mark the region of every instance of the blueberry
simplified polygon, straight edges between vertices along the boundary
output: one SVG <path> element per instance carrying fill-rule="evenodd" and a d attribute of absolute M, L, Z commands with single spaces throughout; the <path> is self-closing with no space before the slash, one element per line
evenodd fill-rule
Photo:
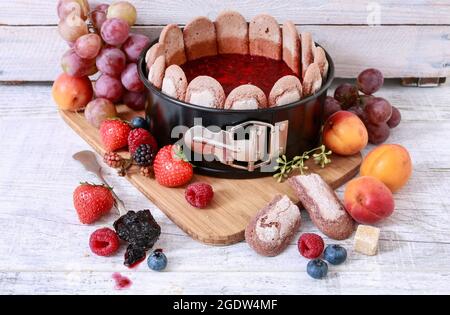
<path fill-rule="evenodd" d="M 315 259 L 310 261 L 309 261 L 307 265 L 307 272 L 312 278 L 316 279 L 320 279 L 324 278 L 327 274 L 328 270 L 328 266 L 326 262 L 320 259 Z"/>
<path fill-rule="evenodd" d="M 339 245 L 335 244 L 332 244 L 327 246 L 324 252 L 324 259 L 329 262 L 329 263 L 334 265 L 338 265 L 342 263 L 346 260 L 347 256 L 347 252 L 345 248 Z"/>
<path fill-rule="evenodd" d="M 134 117 L 131 122 L 132 127 L 135 128 L 139 128 L 148 129 L 149 127 L 147 121 L 142 117 Z"/>
<path fill-rule="evenodd" d="M 154 252 L 148 257 L 147 263 L 149 267 L 149 268 L 155 271 L 161 271 L 166 268 L 167 264 L 167 258 L 160 248 L 159 250 L 152 251 Z"/>

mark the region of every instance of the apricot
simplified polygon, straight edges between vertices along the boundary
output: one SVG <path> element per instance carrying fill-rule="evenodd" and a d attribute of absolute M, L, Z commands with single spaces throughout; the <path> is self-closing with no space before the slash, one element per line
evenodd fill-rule
<path fill-rule="evenodd" d="M 325 123 L 323 131 L 323 142 L 327 148 L 338 154 L 347 156 L 355 154 L 365 148 L 368 142 L 368 134 L 363 122 L 353 113 L 346 111 L 338 111 L 329 117 Z"/>
<path fill-rule="evenodd" d="M 353 218 L 356 221 L 363 224 L 372 224 L 380 221 L 385 218 L 389 217 L 394 212 L 394 203 L 393 196 L 389 188 L 380 181 L 374 177 L 366 176 L 362 176 L 352 180 L 347 184 L 344 195 L 344 205 L 347 211 Z"/>
<path fill-rule="evenodd" d="M 74 77 L 67 74 L 63 72 L 57 79 L 54 83 L 52 89 L 52 95 L 56 103 L 60 109 L 65 110 L 73 111 L 77 111 L 84 108 L 91 100 L 93 96 L 93 89 L 91 81 L 88 77 Z"/>
<path fill-rule="evenodd" d="M 360 170 L 361 176 L 373 176 L 381 181 L 393 192 L 397 191 L 406 184 L 412 173 L 412 162 L 409 153 L 403 146 L 396 144 L 383 144 L 372 150 L 363 160 Z"/>

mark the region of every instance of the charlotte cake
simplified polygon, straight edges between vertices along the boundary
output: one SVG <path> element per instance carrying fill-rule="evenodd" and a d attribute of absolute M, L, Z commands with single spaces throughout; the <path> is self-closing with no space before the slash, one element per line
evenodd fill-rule
<path fill-rule="evenodd" d="M 166 62 L 167 66 L 174 64 L 179 65 L 184 64 L 186 61 L 185 49 L 184 44 L 183 33 L 179 27 L 175 24 L 170 24 L 164 27 L 160 35 L 159 43 L 163 45 L 165 49 L 164 50 Z"/>
<path fill-rule="evenodd" d="M 277 60 L 281 60 L 281 48 L 282 44 L 281 37 L 281 31 L 278 23 L 272 16 L 265 14 L 259 14 L 249 23 L 249 49 L 250 55 L 261 56 Z"/>
<path fill-rule="evenodd" d="M 238 109 L 243 110 L 263 108 L 267 108 L 267 99 L 263 91 L 259 88 L 253 85 L 248 84 L 246 85 L 242 85 L 232 90 L 226 99 L 225 104 L 225 109 Z"/>
<path fill-rule="evenodd" d="M 205 17 L 197 17 L 187 24 L 183 31 L 175 24 L 169 24 L 162 30 L 159 42 L 149 49 L 146 55 L 147 66 L 149 73 L 149 81 L 167 95 L 189 103 L 207 107 L 231 109 L 259 109 L 290 104 L 315 93 L 321 88 L 322 83 L 326 80 L 329 66 L 325 52 L 321 47 L 316 47 L 311 34 L 305 31 L 299 35 L 295 25 L 289 21 L 285 22 L 282 28 L 272 16 L 265 14 L 256 15 L 249 24 L 242 15 L 234 11 L 225 11 L 219 14 L 214 23 Z M 284 68 L 277 68 L 279 64 L 273 64 L 276 70 L 268 87 L 267 80 L 258 83 L 245 77 L 247 62 L 241 62 L 242 70 L 239 80 L 233 81 L 224 74 L 232 62 L 233 58 L 240 55 L 254 56 L 272 62 L 282 62 Z M 200 60 L 198 70 L 207 69 L 221 54 L 228 64 L 221 68 L 220 63 L 216 64 L 217 73 L 193 72 L 184 67 Z M 252 77 L 257 81 L 260 72 Z M 183 69 L 191 71 L 188 77 Z M 262 69 L 268 69 L 265 63 Z M 228 96 L 224 92 L 225 85 Z"/>
<path fill-rule="evenodd" d="M 270 93 L 268 101 L 270 107 L 280 106 L 283 105 L 295 102 L 300 100 L 302 96 L 302 85 L 299 79 L 295 76 L 289 75 L 291 76 L 285 76 L 279 79 L 274 85 Z"/>
<path fill-rule="evenodd" d="M 197 17 L 185 26 L 183 32 L 184 44 L 185 48 L 186 56 L 188 60 L 194 60 L 202 57 L 211 56 L 217 55 L 217 51 L 216 32 L 214 24 L 206 17 Z"/>
<path fill-rule="evenodd" d="M 219 54 L 240 54 L 244 55 L 249 54 L 249 45 L 248 24 L 242 15 L 234 11 L 224 11 L 218 15 L 214 23 L 216 31 L 218 51 Z"/>
<path fill-rule="evenodd" d="M 284 61 L 298 77 L 300 74 L 300 40 L 298 32 L 295 26 L 292 21 L 288 21 L 284 23 L 282 30 L 282 35 L 283 45 L 282 56 Z"/>
<path fill-rule="evenodd" d="M 208 76 L 199 76 L 192 80 L 189 84 L 187 88 L 186 95 L 186 102 L 197 105 L 206 107 L 215 108 L 223 108 L 224 103 L 225 99 L 225 94 L 223 89 L 220 83 L 216 80 Z"/>
<path fill-rule="evenodd" d="M 184 101 L 187 88 L 188 84 L 184 71 L 177 65 L 170 65 L 165 71 L 164 77 L 162 81 L 162 89 L 161 87 L 162 92 L 170 96 L 179 100 Z"/>

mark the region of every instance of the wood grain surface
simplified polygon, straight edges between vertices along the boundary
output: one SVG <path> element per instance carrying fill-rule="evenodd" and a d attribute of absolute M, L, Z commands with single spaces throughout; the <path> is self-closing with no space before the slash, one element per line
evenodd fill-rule
<path fill-rule="evenodd" d="M 151 272 L 144 263 L 131 271 L 123 266 L 124 246 L 115 257 L 104 258 L 93 255 L 88 248 L 89 235 L 98 228 L 108 226 L 118 215 L 111 214 L 93 225 L 84 226 L 79 223 L 72 204 L 72 193 L 79 181 L 92 180 L 70 157 L 73 153 L 91 148 L 64 123 L 52 101 L 48 84 L 0 85 L 0 181 L 0 282 L 0 293 L 7 294 L 65 293 L 96 294 L 293 294 L 450 294 L 450 214 L 450 124 L 449 85 L 428 89 L 400 87 L 398 81 L 388 80 L 378 95 L 384 97 L 400 108 L 403 117 L 401 125 L 393 130 L 388 142 L 401 144 L 409 150 L 414 164 L 414 173 L 408 184 L 395 195 L 396 210 L 392 216 L 378 225 L 381 229 L 380 251 L 375 257 L 368 257 L 352 251 L 352 239 L 336 242 L 346 247 L 349 255 L 346 264 L 330 268 L 327 280 L 319 281 L 309 278 L 305 271 L 307 260 L 299 255 L 296 243 L 300 233 L 309 232 L 319 233 L 306 214 L 302 212 L 302 227 L 285 252 L 274 258 L 259 257 L 243 242 L 223 247 L 207 246 L 193 240 L 126 180 L 117 176 L 113 170 L 105 167 L 105 176 L 130 209 L 150 208 L 162 228 L 162 234 L 156 246 L 164 249 L 169 261 L 168 270 L 162 273 Z M 120 272 L 134 281 L 130 289 L 119 291 L 114 289 L 113 272 Z M 341 198 L 344 187 L 336 191 Z M 373 147 L 369 145 L 364 154 Z"/>
<path fill-rule="evenodd" d="M 195 239 L 207 244 L 216 245 L 230 245 L 244 240 L 244 231 L 250 220 L 256 213 L 272 200 L 276 194 L 286 194 L 297 204 L 298 200 L 293 191 L 286 182 L 278 183 L 272 176 L 256 179 L 244 179 L 234 180 L 195 175 L 192 182 L 206 182 L 214 188 L 215 194 L 212 204 L 206 209 L 196 209 L 187 203 L 184 196 L 185 187 L 169 188 L 161 186 L 153 179 L 147 178 L 141 175 L 137 166 L 132 166 L 127 175 L 127 179 L 184 231 Z M 331 155 L 332 164 L 322 169 L 311 160 L 307 161 L 308 172 L 317 173 L 333 188 L 338 188 L 352 178 L 358 173 L 361 162 L 361 153 L 350 157 Z M 82 113 L 75 113 L 61 110 L 60 114 L 67 124 L 97 152 L 102 156 L 106 153 L 101 142 L 98 130 L 90 125 L 85 119 Z M 126 120 L 131 120 L 137 113 L 124 106 L 119 106 L 119 116 Z"/>
<path fill-rule="evenodd" d="M 351 0 L 259 0 L 256 4 L 255 0 L 229 0 L 225 1 L 207 0 L 131 0 L 138 12 L 137 23 L 141 25 L 159 25 L 171 23 L 185 24 L 188 20 L 199 15 L 203 15 L 213 18 L 223 9 L 233 9 L 242 13 L 248 19 L 262 12 L 269 13 L 280 20 L 288 19 L 297 24 L 325 24 L 355 25 L 367 24 L 368 15 L 379 8 L 381 16 L 380 23 L 394 25 L 403 24 L 433 25 L 442 24 L 449 24 L 450 6 L 447 1 L 411 0 L 407 2 L 400 0 L 361 0 L 357 1 Z M 0 24 L 19 25 L 43 25 L 56 24 L 56 9 L 54 0 L 20 0 L 11 5 L 5 5 L 0 14 Z M 89 0 L 90 4 L 111 1 Z"/>

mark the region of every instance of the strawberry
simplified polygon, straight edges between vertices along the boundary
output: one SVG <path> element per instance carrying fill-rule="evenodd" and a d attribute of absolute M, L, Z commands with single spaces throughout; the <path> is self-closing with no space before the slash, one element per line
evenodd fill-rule
<path fill-rule="evenodd" d="M 118 119 L 108 119 L 103 121 L 100 127 L 100 136 L 103 144 L 106 151 L 111 152 L 122 148 L 127 146 L 128 142 L 128 136 L 131 130 L 131 128 L 128 123 Z"/>
<path fill-rule="evenodd" d="M 73 202 L 79 218 L 80 222 L 84 224 L 90 224 L 94 222 L 104 215 L 110 212 L 114 204 L 114 199 L 111 190 L 113 189 L 105 185 L 96 185 L 88 183 L 81 183 L 75 190 L 73 194 Z"/>
<path fill-rule="evenodd" d="M 176 187 L 181 186 L 189 182 L 193 176 L 193 166 L 187 160 L 179 146 L 173 145 L 167 145 L 160 150 L 157 154 L 154 161 L 154 175 L 159 184 L 168 187 Z"/>
<path fill-rule="evenodd" d="M 158 149 L 158 147 L 157 143 L 155 139 L 150 133 L 150 132 L 142 128 L 137 128 L 130 131 L 128 138 L 128 144 L 129 152 L 133 155 L 138 147 L 142 144 L 148 144 L 152 147 L 152 151 L 156 154 Z"/>

